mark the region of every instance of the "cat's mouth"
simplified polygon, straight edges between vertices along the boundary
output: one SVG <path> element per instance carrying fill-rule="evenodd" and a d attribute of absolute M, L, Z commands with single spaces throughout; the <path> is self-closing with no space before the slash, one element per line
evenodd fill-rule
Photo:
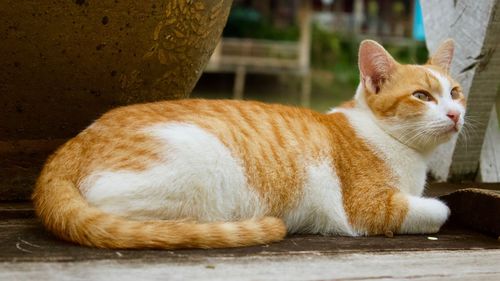
<path fill-rule="evenodd" d="M 447 127 L 446 131 L 445 129 L 445 134 L 453 134 L 458 133 L 460 129 L 460 125 L 457 123 L 458 124 L 453 124 Z"/>

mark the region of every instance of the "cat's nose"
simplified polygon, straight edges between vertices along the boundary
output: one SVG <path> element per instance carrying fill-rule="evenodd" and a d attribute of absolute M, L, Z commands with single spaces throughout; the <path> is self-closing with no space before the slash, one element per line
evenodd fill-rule
<path fill-rule="evenodd" d="M 450 111 L 447 113 L 447 117 L 451 119 L 456 125 L 460 117 L 460 112 L 456 111 Z"/>

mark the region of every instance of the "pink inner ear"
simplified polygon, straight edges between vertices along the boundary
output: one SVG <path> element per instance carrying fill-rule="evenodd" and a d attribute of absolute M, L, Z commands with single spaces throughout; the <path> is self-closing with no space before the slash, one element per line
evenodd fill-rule
<path fill-rule="evenodd" d="M 448 72 L 453 58 L 454 50 L 454 41 L 450 39 L 449 39 L 442 43 L 438 49 L 431 58 L 430 60 L 431 64 L 435 65 L 440 67 L 447 72 Z"/>
<path fill-rule="evenodd" d="M 387 53 L 384 48 L 374 41 L 363 41 L 360 47 L 359 56 L 359 66 L 363 82 L 368 90 L 378 93 L 383 84 L 390 76 L 396 65 L 396 63 L 392 57 Z"/>

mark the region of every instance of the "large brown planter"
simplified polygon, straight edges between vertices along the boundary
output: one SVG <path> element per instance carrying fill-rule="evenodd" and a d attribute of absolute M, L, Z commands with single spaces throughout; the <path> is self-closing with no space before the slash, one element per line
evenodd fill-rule
<path fill-rule="evenodd" d="M 232 0 L 169 0 L 147 1 L 119 0 L 24 0 L 2 0 L 0 4 L 0 96 L 2 107 L 0 114 L 0 199 L 25 197 L 29 192 L 14 195 L 23 178 L 39 167 L 32 162 L 43 158 L 58 143 L 76 134 L 101 114 L 112 107 L 132 103 L 187 97 L 193 88 L 219 39 L 231 5 Z M 25 153 L 33 153 L 42 155 L 37 157 Z"/>

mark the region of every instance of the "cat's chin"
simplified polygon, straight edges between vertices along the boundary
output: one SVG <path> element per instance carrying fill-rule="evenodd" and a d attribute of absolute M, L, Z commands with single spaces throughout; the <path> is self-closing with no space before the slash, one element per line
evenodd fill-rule
<path fill-rule="evenodd" d="M 455 126 L 451 126 L 445 130 L 444 131 L 442 135 L 447 140 L 443 141 L 446 142 L 452 139 L 454 136 L 459 134 L 462 128 L 462 126 L 458 125 L 453 125 Z"/>
<path fill-rule="evenodd" d="M 462 126 L 458 125 L 451 125 L 444 128 L 443 128 L 435 140 L 435 146 L 437 146 L 448 142 L 452 139 L 457 135 L 458 135 L 461 130 Z"/>
<path fill-rule="evenodd" d="M 458 133 L 460 131 L 461 127 L 462 126 L 456 125 L 451 125 L 451 127 L 450 125 L 447 129 L 446 128 L 444 133 L 447 134 L 453 134 L 451 135 Z"/>
<path fill-rule="evenodd" d="M 460 128 L 456 128 L 454 127 L 449 129 L 448 129 L 442 133 L 438 139 L 436 139 L 436 142 L 434 147 L 450 142 L 453 138 L 459 134 L 460 130 Z"/>
<path fill-rule="evenodd" d="M 449 142 L 453 137 L 456 133 L 457 132 L 450 132 L 443 134 L 443 136 L 437 141 L 436 142 L 436 146 Z"/>

